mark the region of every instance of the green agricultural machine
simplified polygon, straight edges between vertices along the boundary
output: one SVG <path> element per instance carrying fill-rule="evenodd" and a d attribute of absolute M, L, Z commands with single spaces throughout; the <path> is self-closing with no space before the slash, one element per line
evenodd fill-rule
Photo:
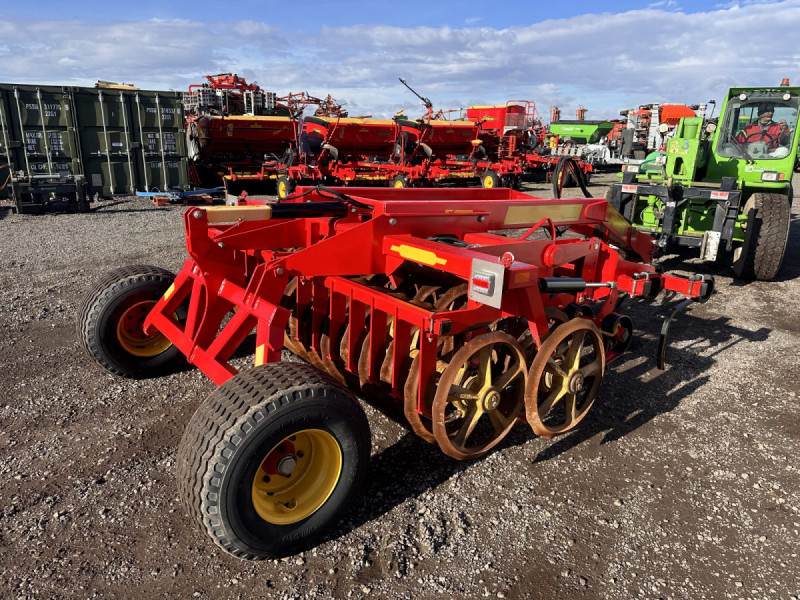
<path fill-rule="evenodd" d="M 596 144 L 605 136 L 609 134 L 614 127 L 614 123 L 610 121 L 586 120 L 558 120 L 550 123 L 549 128 L 549 133 L 572 141 L 581 144 Z"/>
<path fill-rule="evenodd" d="M 677 246 L 698 248 L 702 260 L 729 262 L 738 278 L 770 281 L 778 274 L 785 252 L 789 231 L 790 209 L 793 197 L 791 179 L 798 150 L 798 110 L 800 106 L 800 88 L 783 84 L 773 87 L 729 89 L 718 123 L 704 124 L 701 117 L 685 117 L 680 122 L 675 136 L 668 141 L 665 151 L 645 162 L 647 167 L 635 164 L 624 165 L 620 183 L 611 185 L 605 198 L 638 229 L 655 234 L 662 252 Z"/>

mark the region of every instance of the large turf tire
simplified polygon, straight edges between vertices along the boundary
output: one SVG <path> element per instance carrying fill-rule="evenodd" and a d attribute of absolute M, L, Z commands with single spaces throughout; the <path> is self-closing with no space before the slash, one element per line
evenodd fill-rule
<path fill-rule="evenodd" d="M 319 542 L 326 529 L 350 503 L 363 481 L 369 461 L 371 444 L 369 426 L 363 410 L 350 392 L 331 378 L 309 365 L 298 363 L 270 363 L 239 373 L 217 389 L 201 404 L 189 422 L 178 450 L 177 470 L 179 493 L 193 518 L 219 547 L 236 557 L 253 560 L 286 556 L 301 551 Z M 297 502 L 296 509 L 305 508 L 313 512 L 296 522 L 278 524 L 261 517 L 254 502 L 259 499 L 255 491 L 256 479 L 272 454 L 294 435 L 298 443 L 306 431 L 320 432 L 335 441 L 332 453 L 311 451 L 305 467 L 297 458 L 297 487 L 301 485 L 314 457 L 324 461 L 338 449 L 342 467 L 315 497 L 315 504 Z M 326 469 L 316 480 L 333 471 Z"/>
<path fill-rule="evenodd" d="M 149 340 L 165 342 L 163 351 L 147 356 L 134 354 L 125 348 L 125 340 L 118 334 L 118 326 L 122 318 L 131 307 L 143 303 L 153 303 L 163 296 L 175 278 L 174 274 L 164 269 L 146 265 L 136 265 L 116 269 L 97 282 L 84 299 L 77 316 L 77 332 L 83 346 L 99 365 L 113 374 L 136 379 L 162 375 L 179 370 L 186 365 L 185 358 L 175 346 L 169 345 L 157 332 Z M 184 309 L 178 309 L 178 319 L 185 317 Z M 155 347 L 161 347 L 158 342 Z"/>
<path fill-rule="evenodd" d="M 785 252 L 788 239 L 790 215 L 789 199 L 786 195 L 770 193 L 755 193 L 749 198 L 744 207 L 743 212 L 747 217 L 745 238 L 741 246 L 734 251 L 733 260 L 734 273 L 738 278 L 765 281 L 772 281 L 780 269 Z"/>

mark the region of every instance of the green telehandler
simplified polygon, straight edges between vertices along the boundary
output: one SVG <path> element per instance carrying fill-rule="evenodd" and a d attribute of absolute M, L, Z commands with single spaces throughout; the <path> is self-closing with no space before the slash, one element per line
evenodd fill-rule
<path fill-rule="evenodd" d="M 790 87 L 786 79 L 779 87 L 730 88 L 717 121 L 704 124 L 700 117 L 683 117 L 674 137 L 668 140 L 665 150 L 641 165 L 631 163 L 623 166 L 621 181 L 610 186 L 605 198 L 637 228 L 655 235 L 663 252 L 679 246 L 698 248 L 702 260 L 729 262 L 738 278 L 772 281 L 778 273 L 785 253 L 789 230 L 790 208 L 793 197 L 791 179 L 798 150 L 798 111 L 800 107 L 800 87 Z"/>

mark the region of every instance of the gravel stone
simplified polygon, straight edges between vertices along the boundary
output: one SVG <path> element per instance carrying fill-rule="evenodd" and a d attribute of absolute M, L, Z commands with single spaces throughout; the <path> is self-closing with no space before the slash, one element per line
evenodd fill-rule
<path fill-rule="evenodd" d="M 96 203 L 89 214 L 12 215 L 0 209 L 0 365 L 0 565 L 0 598 L 251 598 L 302 599 L 357 598 L 405 599 L 503 597 L 511 599 L 588 598 L 797 598 L 800 591 L 800 504 L 796 490 L 800 489 L 800 368 L 800 204 L 793 206 L 789 247 L 777 282 L 734 282 L 728 267 L 702 264 L 688 252 L 659 259 L 667 271 L 714 274 L 717 292 L 706 304 L 695 304 L 672 324 L 665 372 L 654 365 L 661 321 L 671 306 L 662 299 L 628 307 L 637 332 L 629 351 L 607 367 L 596 403 L 575 431 L 551 440 L 536 437 L 526 426 L 517 426 L 488 457 L 456 463 L 365 404 L 373 435 L 373 459 L 364 489 L 324 541 L 303 555 L 253 564 L 229 558 L 195 528 L 176 496 L 175 453 L 184 428 L 198 403 L 214 389 L 213 383 L 196 370 L 140 381 L 119 379 L 98 368 L 79 344 L 75 332 L 76 312 L 87 289 L 108 270 L 127 264 L 152 264 L 177 272 L 185 259 L 181 206 L 154 207 L 142 198 L 127 197 Z M 601 199 L 612 176 L 594 176 L 591 192 Z M 239 369 L 252 364 L 253 347 L 244 347 L 234 362 Z M 546 184 L 526 183 L 526 192 L 549 196 Z"/>

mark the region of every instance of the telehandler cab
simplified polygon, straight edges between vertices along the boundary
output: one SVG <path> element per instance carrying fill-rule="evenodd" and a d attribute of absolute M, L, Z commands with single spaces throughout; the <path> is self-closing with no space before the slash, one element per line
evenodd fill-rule
<path fill-rule="evenodd" d="M 774 279 L 780 268 L 787 244 L 792 197 L 791 179 L 798 150 L 798 110 L 800 103 L 800 87 L 788 87 L 788 79 L 779 86 L 729 89 L 719 120 L 706 123 L 699 117 L 686 117 L 681 120 L 676 135 L 646 168 L 634 163 L 624 164 L 620 182 L 610 186 L 606 198 L 635 228 L 655 235 L 662 251 L 679 246 L 698 248 L 701 259 L 710 261 L 723 260 L 731 264 L 738 278 L 768 281 Z"/>

